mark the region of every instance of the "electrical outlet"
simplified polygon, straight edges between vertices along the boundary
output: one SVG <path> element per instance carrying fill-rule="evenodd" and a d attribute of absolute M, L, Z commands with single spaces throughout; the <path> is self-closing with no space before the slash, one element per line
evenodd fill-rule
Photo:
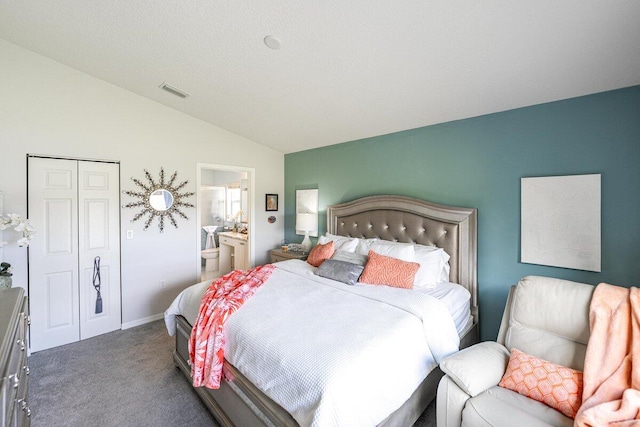
<path fill-rule="evenodd" d="M 160 281 L 160 287 L 163 289 L 165 289 L 166 285 L 165 281 Z"/>
<path fill-rule="evenodd" d="M 127 230 L 126 233 L 126 239 L 133 239 L 133 230 Z"/>

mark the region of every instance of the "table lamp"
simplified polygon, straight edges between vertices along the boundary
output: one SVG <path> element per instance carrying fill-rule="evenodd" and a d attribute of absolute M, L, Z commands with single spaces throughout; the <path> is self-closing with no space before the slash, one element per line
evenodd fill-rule
<path fill-rule="evenodd" d="M 311 250 L 312 244 L 309 238 L 309 232 L 317 232 L 318 224 L 317 214 L 311 213 L 296 213 L 296 231 L 300 232 L 304 232 L 305 236 L 301 244 L 302 250 L 304 252 L 308 252 Z"/>

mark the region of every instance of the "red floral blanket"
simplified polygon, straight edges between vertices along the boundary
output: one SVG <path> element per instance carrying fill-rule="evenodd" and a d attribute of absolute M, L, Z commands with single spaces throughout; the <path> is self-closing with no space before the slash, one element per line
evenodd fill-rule
<path fill-rule="evenodd" d="M 274 268 L 270 263 L 246 271 L 236 270 L 214 281 L 202 297 L 199 314 L 193 327 L 189 343 L 189 351 L 191 366 L 191 371 L 194 387 L 204 386 L 209 388 L 216 389 L 220 387 L 224 357 L 225 336 L 223 328 L 224 323 L 229 316 L 242 306 L 270 276 Z"/>

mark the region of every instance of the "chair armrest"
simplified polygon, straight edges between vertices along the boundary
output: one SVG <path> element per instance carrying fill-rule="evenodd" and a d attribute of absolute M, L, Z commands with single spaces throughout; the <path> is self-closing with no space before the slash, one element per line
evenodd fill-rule
<path fill-rule="evenodd" d="M 505 372 L 509 359 L 510 353 L 504 346 L 498 343 L 486 341 L 476 344 L 451 355 L 446 358 L 441 362 L 440 367 L 444 373 L 450 377 L 461 389 L 472 397 L 498 384 Z"/>

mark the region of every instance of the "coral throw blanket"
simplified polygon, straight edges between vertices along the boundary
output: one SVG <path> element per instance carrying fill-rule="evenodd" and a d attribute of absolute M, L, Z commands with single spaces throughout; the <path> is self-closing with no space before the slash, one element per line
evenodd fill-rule
<path fill-rule="evenodd" d="M 224 323 L 229 316 L 242 306 L 270 276 L 274 268 L 270 263 L 246 271 L 236 270 L 214 281 L 202 297 L 199 314 L 192 329 L 189 344 L 189 351 L 191 366 L 191 371 L 194 387 L 204 386 L 209 388 L 216 389 L 220 387 L 224 357 L 225 335 L 223 328 Z"/>
<path fill-rule="evenodd" d="M 583 401 L 575 420 L 575 426 L 640 426 L 640 290 L 633 287 L 629 289 L 601 283 L 597 286 L 592 299 L 590 311 L 590 324 L 591 334 L 587 346 L 584 369 Z"/>

